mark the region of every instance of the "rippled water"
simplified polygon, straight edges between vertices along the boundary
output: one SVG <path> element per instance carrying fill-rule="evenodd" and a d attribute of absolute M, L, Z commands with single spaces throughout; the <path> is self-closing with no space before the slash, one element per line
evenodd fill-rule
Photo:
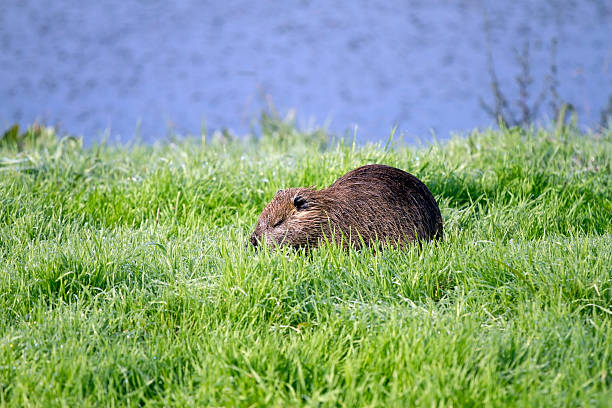
<path fill-rule="evenodd" d="M 283 114 L 295 107 L 299 126 L 328 124 L 331 130 L 341 133 L 357 124 L 360 139 L 385 139 L 394 125 L 409 139 L 446 138 L 450 132 L 492 125 L 492 120 L 479 104 L 479 97 L 491 102 L 485 22 L 489 22 L 494 65 L 504 92 L 514 102 L 518 94 L 515 79 L 519 69 L 513 49 L 530 43 L 530 65 L 534 79 L 532 99 L 539 93 L 550 66 L 550 45 L 553 38 L 558 40 L 557 66 L 561 97 L 576 106 L 582 125 L 596 124 L 612 90 L 612 2 L 559 0 L 469 1 L 313 1 L 255 2 L 240 0 L 209 1 L 107 0 L 92 2 L 57 0 L 50 2 L 27 0 L 3 0 L 0 4 L 0 126 L 6 127 L 15 121 L 25 125 L 39 119 L 71 133 L 84 134 L 89 141 L 99 139 L 108 127 L 113 140 L 130 141 L 139 127 L 142 140 L 152 141 L 167 134 L 170 127 L 180 133 L 198 132 L 205 121 L 209 130 L 226 128 L 241 134 L 249 131 L 262 109 L 272 106 Z M 542 116 L 549 110 L 545 103 Z"/>

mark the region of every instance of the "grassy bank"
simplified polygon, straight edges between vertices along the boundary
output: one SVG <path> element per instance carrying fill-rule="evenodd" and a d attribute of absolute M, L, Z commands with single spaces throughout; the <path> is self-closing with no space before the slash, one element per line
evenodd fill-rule
<path fill-rule="evenodd" d="M 170 405 L 187 406 L 433 406 L 610 406 L 612 387 L 612 133 L 585 136 L 569 131 L 489 131 L 422 149 L 328 142 L 322 133 L 304 135 L 284 125 L 270 123 L 260 139 L 240 142 L 227 139 L 185 141 L 155 146 L 81 148 L 79 141 L 57 138 L 49 131 L 0 145 L 0 406 Z M 279 188 L 291 186 L 326 186 L 353 167 L 374 162 L 392 165 L 413 173 L 428 185 L 441 206 L 445 224 L 444 243 L 420 249 L 349 252 L 326 246 L 311 253 L 255 251 L 244 245 L 261 209 Z"/>

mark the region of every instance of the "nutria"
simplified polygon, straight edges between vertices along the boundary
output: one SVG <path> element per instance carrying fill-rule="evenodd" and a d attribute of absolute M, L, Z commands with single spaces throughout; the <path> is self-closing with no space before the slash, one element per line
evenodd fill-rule
<path fill-rule="evenodd" d="M 323 240 L 339 242 L 346 248 L 349 244 L 356 248 L 376 242 L 386 242 L 393 245 L 409 243 L 418 240 L 441 240 L 443 232 L 441 213 L 433 196 L 427 187 L 416 177 L 399 169 L 379 164 L 374 164 L 357 168 L 344 175 L 326 189 L 318 190 L 311 188 L 290 188 L 278 191 L 275 196 L 262 212 L 250 240 L 253 245 L 257 246 L 263 237 L 269 242 L 297 247 L 315 247 Z"/>

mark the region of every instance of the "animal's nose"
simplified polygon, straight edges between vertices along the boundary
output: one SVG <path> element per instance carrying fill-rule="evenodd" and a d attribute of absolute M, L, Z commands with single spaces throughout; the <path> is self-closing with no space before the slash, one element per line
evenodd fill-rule
<path fill-rule="evenodd" d="M 259 241 L 256 235 L 254 234 L 252 234 L 250 238 L 250 240 L 251 244 L 255 247 L 257 247 L 259 243 Z"/>

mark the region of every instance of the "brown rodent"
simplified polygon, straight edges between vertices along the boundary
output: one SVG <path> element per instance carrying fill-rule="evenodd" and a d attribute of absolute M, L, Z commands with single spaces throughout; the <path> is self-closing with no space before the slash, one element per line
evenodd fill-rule
<path fill-rule="evenodd" d="M 344 175 L 326 189 L 318 190 L 311 188 L 290 188 L 278 191 L 275 196 L 262 212 L 250 240 L 253 245 L 257 246 L 264 236 L 268 243 L 274 243 L 296 247 L 315 247 L 326 238 L 330 241 L 334 240 L 347 248 L 349 244 L 360 249 L 363 241 L 367 246 L 376 241 L 401 245 L 418 240 L 442 240 L 443 226 L 440 210 L 433 196 L 426 186 L 414 176 L 399 169 L 379 164 L 374 164 L 357 168 Z"/>

